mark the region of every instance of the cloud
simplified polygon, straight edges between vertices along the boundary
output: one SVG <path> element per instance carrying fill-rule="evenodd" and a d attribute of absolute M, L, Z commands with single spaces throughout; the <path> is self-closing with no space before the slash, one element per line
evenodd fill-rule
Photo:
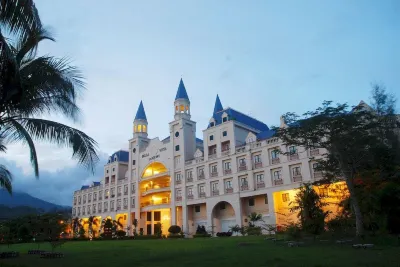
<path fill-rule="evenodd" d="M 19 166 L 16 161 L 0 158 L 0 163 L 6 166 L 10 170 L 14 177 L 13 184 L 13 190 L 25 192 L 35 197 L 60 205 L 72 205 L 73 192 L 78 189 L 84 184 L 88 184 L 93 181 L 99 181 L 103 178 L 104 165 L 109 157 L 104 153 L 99 153 L 100 161 L 96 167 L 94 175 L 86 169 L 78 165 L 64 167 L 55 171 L 49 171 L 45 169 L 41 169 L 39 179 L 36 179 L 32 173 L 27 174 L 23 167 Z"/>

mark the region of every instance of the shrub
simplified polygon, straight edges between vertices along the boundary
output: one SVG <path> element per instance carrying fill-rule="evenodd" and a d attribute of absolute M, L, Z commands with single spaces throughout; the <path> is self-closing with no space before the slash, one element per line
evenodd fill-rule
<path fill-rule="evenodd" d="M 296 240 L 300 239 L 302 235 L 302 231 L 300 225 L 293 223 L 291 223 L 286 226 L 285 233 L 289 238 Z"/>
<path fill-rule="evenodd" d="M 134 239 L 139 240 L 144 240 L 153 239 L 157 239 L 160 237 L 153 235 L 143 235 L 141 236 L 135 236 Z"/>
<path fill-rule="evenodd" d="M 123 236 L 126 236 L 126 232 L 122 230 L 118 230 L 117 229 L 116 234 L 119 238 L 125 237 Z"/>
<path fill-rule="evenodd" d="M 199 225 L 197 226 L 196 235 L 199 234 L 207 234 L 207 232 L 204 225 L 202 226 Z"/>
<path fill-rule="evenodd" d="M 245 233 L 246 231 L 247 235 L 252 236 L 258 236 L 262 234 L 262 230 L 261 227 L 255 226 L 250 226 L 252 227 L 247 227 Z"/>
<path fill-rule="evenodd" d="M 217 235 L 217 237 L 228 237 L 232 236 L 232 232 L 219 232 L 215 235 Z"/>
<path fill-rule="evenodd" d="M 175 239 L 178 238 L 184 238 L 184 235 L 178 234 L 169 234 L 167 238 Z"/>
<path fill-rule="evenodd" d="M 179 234 L 181 231 L 181 227 L 177 225 L 173 225 L 169 227 L 168 232 L 172 234 Z"/>

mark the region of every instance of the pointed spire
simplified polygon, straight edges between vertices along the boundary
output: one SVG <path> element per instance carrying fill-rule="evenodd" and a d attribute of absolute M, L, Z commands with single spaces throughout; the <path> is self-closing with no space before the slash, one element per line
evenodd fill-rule
<path fill-rule="evenodd" d="M 214 108 L 214 114 L 218 112 L 223 110 L 223 107 L 219 98 L 218 93 L 217 95 Z"/>
<path fill-rule="evenodd" d="M 141 101 L 136 114 L 135 119 L 136 120 L 147 120 L 144 108 L 142 101 Z"/>
<path fill-rule="evenodd" d="M 181 78 L 178 89 L 175 100 L 180 99 L 185 99 L 189 100 L 189 98 L 184 85 L 182 78 Z"/>

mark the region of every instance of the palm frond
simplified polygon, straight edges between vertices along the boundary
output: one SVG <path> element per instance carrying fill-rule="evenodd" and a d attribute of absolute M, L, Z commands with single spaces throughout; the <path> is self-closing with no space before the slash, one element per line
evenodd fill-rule
<path fill-rule="evenodd" d="M 46 28 L 42 27 L 36 27 L 31 30 L 31 31 L 26 37 L 18 39 L 18 43 L 16 44 L 16 48 L 18 52 L 16 56 L 17 65 L 18 63 L 19 65 L 24 58 L 28 61 L 32 59 L 36 56 L 37 49 L 39 42 L 43 41 L 44 40 L 49 40 L 54 41 L 56 40 L 52 37 L 50 32 Z"/>
<path fill-rule="evenodd" d="M 14 120 L 8 120 L 6 124 L 4 125 L 5 129 L 3 133 L 6 137 L 7 136 L 6 140 L 10 142 L 18 142 L 22 141 L 23 143 L 28 145 L 30 152 L 30 160 L 32 165 L 34 169 L 35 176 L 38 177 L 39 173 L 38 160 L 35 145 L 30 135 L 26 130 L 18 121 Z"/>
<path fill-rule="evenodd" d="M 0 23 L 9 29 L 11 33 L 24 35 L 28 33 L 32 27 L 41 27 L 41 22 L 37 10 L 34 4 L 33 0 L 0 0 Z"/>
<path fill-rule="evenodd" d="M 12 179 L 12 175 L 10 171 L 8 170 L 7 169 L 4 165 L 0 165 L 0 188 L 4 188 L 9 192 L 7 193 L 12 194 L 12 183 L 11 185 Z"/>
<path fill-rule="evenodd" d="M 26 130 L 32 137 L 34 139 L 54 143 L 60 146 L 64 146 L 72 148 L 73 151 L 72 158 L 77 159 L 79 163 L 89 169 L 94 173 L 94 168 L 99 159 L 97 153 L 97 145 L 96 141 L 81 131 L 66 125 L 52 121 L 40 119 L 28 118 L 21 118 L 17 120 Z"/>
<path fill-rule="evenodd" d="M 75 121 L 79 119 L 80 115 L 80 111 L 76 104 L 77 97 L 85 87 L 84 77 L 78 68 L 71 66 L 69 60 L 65 58 L 60 59 L 47 56 L 43 56 L 30 61 L 21 66 L 20 73 L 22 83 L 24 90 L 24 94 L 23 99 L 18 107 L 17 112 L 21 114 L 25 117 L 32 115 L 30 114 L 39 115 L 45 111 L 52 112 L 60 112 L 67 117 Z"/>

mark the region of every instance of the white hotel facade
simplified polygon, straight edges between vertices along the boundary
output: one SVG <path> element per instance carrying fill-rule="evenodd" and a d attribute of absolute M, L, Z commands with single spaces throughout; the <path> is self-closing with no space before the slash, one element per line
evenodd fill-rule
<path fill-rule="evenodd" d="M 223 108 L 218 95 L 208 126 L 203 131 L 202 140 L 196 137 L 196 122 L 191 119 L 190 102 L 182 79 L 177 92 L 173 110 L 174 118 L 169 124 L 169 137 L 162 139 L 156 138 L 148 139 L 148 123 L 142 101 L 140 104 L 133 125 L 133 137 L 129 140 L 128 151 L 118 151 L 111 155 L 104 167 L 104 175 L 100 182 L 94 182 L 74 192 L 72 216 L 85 220 L 90 216 L 96 216 L 99 220 L 109 217 L 122 223 L 125 231 L 129 225 L 131 234 L 133 218 L 138 220 L 138 230 L 143 229 L 144 234 L 154 234 L 157 222 L 162 223 L 162 230 L 165 235 L 170 225 L 180 225 L 186 234 L 194 234 L 198 225 L 203 225 L 215 232 L 228 231 L 231 225 L 248 225 L 247 216 L 253 212 L 261 213 L 265 223 L 279 225 L 286 223 L 287 219 L 294 216 L 288 214 L 289 203 L 294 199 L 295 190 L 302 182 L 313 181 L 321 177 L 321 173 L 314 171 L 315 161 L 324 152 L 318 149 L 306 150 L 295 147 L 284 147 L 280 140 L 273 137 L 273 131 L 265 124 L 231 108 Z M 292 152 L 290 156 L 276 153 L 277 148 Z M 322 194 L 328 195 L 327 189 L 320 189 Z M 282 121 L 280 127 L 286 127 Z"/>

